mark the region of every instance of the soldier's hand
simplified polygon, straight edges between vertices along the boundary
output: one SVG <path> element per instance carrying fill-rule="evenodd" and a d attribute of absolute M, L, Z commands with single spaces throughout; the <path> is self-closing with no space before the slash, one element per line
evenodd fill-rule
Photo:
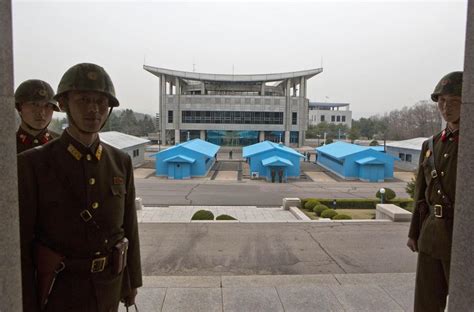
<path fill-rule="evenodd" d="M 417 241 L 415 239 L 409 238 L 407 242 L 407 245 L 410 250 L 414 252 L 418 252 L 418 250 Z"/>
<path fill-rule="evenodd" d="M 127 296 L 122 300 L 124 303 L 126 307 L 127 307 L 131 306 L 135 304 L 135 298 L 137 294 L 137 288 L 132 288 L 131 291 L 128 296 Z"/>

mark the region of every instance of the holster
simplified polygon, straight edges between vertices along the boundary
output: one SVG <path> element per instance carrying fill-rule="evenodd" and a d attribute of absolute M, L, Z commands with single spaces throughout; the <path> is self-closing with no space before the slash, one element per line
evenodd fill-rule
<path fill-rule="evenodd" d="M 113 248 L 112 255 L 112 269 L 113 273 L 118 275 L 119 274 L 123 271 L 127 264 L 127 256 L 129 243 L 128 238 L 124 237 L 115 244 Z"/>
<path fill-rule="evenodd" d="M 48 298 L 53 288 L 57 276 L 65 267 L 64 261 L 65 257 L 46 246 L 38 242 L 35 242 L 34 247 L 34 255 L 36 270 L 36 278 L 38 298 L 41 310 L 44 310 L 48 301 Z"/>

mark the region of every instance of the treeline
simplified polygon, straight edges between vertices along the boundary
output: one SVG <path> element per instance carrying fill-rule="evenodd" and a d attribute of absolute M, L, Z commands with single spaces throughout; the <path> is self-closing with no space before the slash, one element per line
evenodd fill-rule
<path fill-rule="evenodd" d="M 314 126 L 310 126 L 306 133 L 306 138 L 323 138 L 325 132 L 328 139 L 346 138 L 352 141 L 359 139 L 378 140 L 401 140 L 419 137 L 428 137 L 441 130 L 441 117 L 436 104 L 429 101 L 420 101 L 413 106 L 391 111 L 383 115 L 375 115 L 368 118 L 361 118 L 358 120 L 352 120 L 352 126 L 350 130 L 344 125 L 329 124 L 324 122 Z"/>
<path fill-rule="evenodd" d="M 156 132 L 155 125 L 153 119 L 150 115 L 132 112 L 134 111 L 130 109 L 123 110 L 114 110 L 105 125 L 102 131 L 116 131 L 136 136 L 146 136 L 150 133 Z M 65 117 L 61 119 L 53 119 L 49 127 L 54 132 L 61 133 L 68 123 Z"/>

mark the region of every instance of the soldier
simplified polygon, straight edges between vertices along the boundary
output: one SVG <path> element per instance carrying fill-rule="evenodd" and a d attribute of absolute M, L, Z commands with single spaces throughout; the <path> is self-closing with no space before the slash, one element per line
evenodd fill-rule
<path fill-rule="evenodd" d="M 111 79 L 102 67 L 92 64 L 83 63 L 71 67 L 63 76 L 59 84 L 56 98 L 69 119 L 69 126 L 59 138 L 43 146 L 25 152 L 18 156 L 18 162 L 23 295 L 24 311 L 117 311 L 121 299 L 127 307 L 134 304 L 137 288 L 142 285 L 138 231 L 135 204 L 135 193 L 132 163 L 130 157 L 125 153 L 100 141 L 98 133 L 105 123 L 113 108 L 119 106 Z"/>
<path fill-rule="evenodd" d="M 415 206 L 409 232 L 407 246 L 413 251 L 418 253 L 415 294 L 415 311 L 444 311 L 448 292 L 455 195 L 459 132 L 462 80 L 462 72 L 452 72 L 442 78 L 431 96 L 432 100 L 436 102 L 443 118 L 447 123 L 446 128 L 423 143 L 420 158 L 415 188 Z"/>
<path fill-rule="evenodd" d="M 54 92 L 50 85 L 46 82 L 41 80 L 27 80 L 20 84 L 15 93 L 15 106 L 21 119 L 21 124 L 16 134 L 17 140 L 17 154 L 26 150 L 46 143 L 59 135 L 46 129 L 52 120 L 53 111 L 60 111 L 57 101 L 53 99 Z"/>

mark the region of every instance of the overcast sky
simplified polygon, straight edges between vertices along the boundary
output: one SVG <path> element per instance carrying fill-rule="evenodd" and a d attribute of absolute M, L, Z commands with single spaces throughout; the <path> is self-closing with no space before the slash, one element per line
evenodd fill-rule
<path fill-rule="evenodd" d="M 15 87 L 25 80 L 34 78 L 46 80 L 56 89 L 62 75 L 70 66 L 83 62 L 92 62 L 103 66 L 111 76 L 122 108 L 130 108 L 138 112 L 153 114 L 158 111 L 159 79 L 142 69 L 143 64 L 159 67 L 188 71 L 193 71 L 193 63 L 197 72 L 231 74 L 234 67 L 234 74 L 256 74 L 295 71 L 323 67 L 323 72 L 308 81 L 308 97 L 311 101 L 350 102 L 354 118 L 366 117 L 415 104 L 419 100 L 427 100 L 441 76 L 451 71 L 463 69 L 464 45 L 467 8 L 467 1 L 386 1 L 250 2 L 221 2 L 107 1 L 13 1 L 13 14 Z"/>

